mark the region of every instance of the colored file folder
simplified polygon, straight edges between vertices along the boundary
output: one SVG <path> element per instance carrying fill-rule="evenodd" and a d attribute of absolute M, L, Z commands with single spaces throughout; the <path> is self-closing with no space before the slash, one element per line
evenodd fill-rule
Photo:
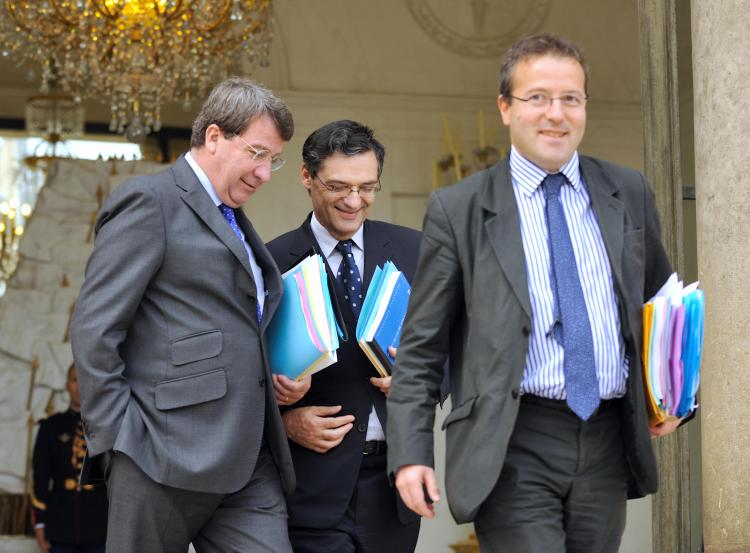
<path fill-rule="evenodd" d="M 655 425 L 667 420 L 685 417 L 695 409 L 700 377 L 700 362 L 702 350 L 705 306 L 703 290 L 698 289 L 698 282 L 685 287 L 676 274 L 672 274 L 660 291 L 643 306 L 643 345 L 642 349 L 644 382 L 649 419 Z"/>
<path fill-rule="evenodd" d="M 282 374 L 292 379 L 300 380 L 333 364 L 337 361 L 336 351 L 339 347 L 338 332 L 324 263 L 320 255 L 315 254 L 307 257 L 283 274 L 284 291 L 280 305 L 268 328 L 268 342 L 269 360 L 273 374 Z"/>
<path fill-rule="evenodd" d="M 388 350 L 389 347 L 398 347 L 402 328 L 407 309 L 411 288 L 405 277 L 389 260 L 382 268 L 377 267 L 374 273 L 364 300 L 357 325 L 356 336 L 358 343 L 381 376 L 388 376 L 395 361 Z"/>

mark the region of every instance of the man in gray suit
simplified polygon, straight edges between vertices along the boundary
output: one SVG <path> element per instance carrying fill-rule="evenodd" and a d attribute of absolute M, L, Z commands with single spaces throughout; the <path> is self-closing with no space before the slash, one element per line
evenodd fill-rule
<path fill-rule="evenodd" d="M 625 524 L 626 499 L 655 492 L 658 476 L 649 436 L 669 433 L 676 424 L 649 429 L 644 398 L 640 350 L 642 303 L 657 291 L 672 271 L 660 241 L 660 229 L 652 192 L 640 173 L 577 153 L 586 124 L 587 66 L 577 46 L 552 34 L 523 38 L 511 47 L 502 60 L 498 106 L 513 147 L 507 159 L 431 196 L 425 220 L 420 257 L 388 402 L 389 471 L 396 473 L 396 484 L 406 505 L 428 518 L 435 515 L 429 502 L 441 498 L 433 470 L 434 397 L 440 385 L 444 360 L 450 354 L 450 380 L 453 410 L 442 426 L 447 432 L 446 486 L 451 511 L 458 522 L 474 521 L 482 551 L 537 553 L 616 553 Z"/>
<path fill-rule="evenodd" d="M 110 503 L 107 548 L 108 553 L 185 553 L 191 541 L 199 552 L 289 552 L 284 495 L 295 488 L 294 472 L 266 360 L 264 332 L 280 301 L 283 286 L 274 262 L 240 207 L 282 165 L 281 150 L 293 133 L 293 119 L 286 105 L 270 91 L 246 79 L 231 78 L 218 85 L 210 94 L 193 125 L 190 152 L 161 174 L 135 178 L 116 189 L 106 201 L 96 225 L 97 234 L 73 321 L 72 342 L 79 378 L 83 424 L 90 455 L 104 457 Z"/>

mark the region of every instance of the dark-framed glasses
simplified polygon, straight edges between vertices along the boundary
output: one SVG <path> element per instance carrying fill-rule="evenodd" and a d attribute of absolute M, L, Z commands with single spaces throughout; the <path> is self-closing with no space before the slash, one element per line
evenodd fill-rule
<path fill-rule="evenodd" d="M 532 93 L 525 98 L 509 95 L 509 97 L 525 103 L 533 108 L 542 109 L 546 109 L 550 107 L 555 100 L 559 100 L 561 108 L 574 109 L 581 108 L 585 106 L 589 96 L 577 92 L 568 93 L 555 97 L 545 93 Z"/>
<path fill-rule="evenodd" d="M 276 171 L 285 165 L 285 160 L 280 156 L 272 156 L 272 154 L 269 150 L 256 148 L 240 136 L 235 134 L 234 136 L 240 139 L 247 147 L 252 160 L 260 165 L 270 160 L 271 172 Z"/>
<path fill-rule="evenodd" d="M 314 178 L 318 180 L 323 188 L 330 193 L 339 196 L 347 196 L 353 192 L 357 192 L 361 196 L 373 196 L 381 189 L 381 185 L 379 181 L 374 183 L 366 183 L 359 185 L 337 182 L 325 182 L 318 174 Z"/>

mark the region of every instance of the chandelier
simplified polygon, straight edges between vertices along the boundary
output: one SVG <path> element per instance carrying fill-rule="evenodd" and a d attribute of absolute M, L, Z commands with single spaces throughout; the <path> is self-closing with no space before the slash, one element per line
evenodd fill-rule
<path fill-rule="evenodd" d="M 0 296 L 4 294 L 6 281 L 13 273 L 18 263 L 19 255 L 18 248 L 21 237 L 24 231 L 24 223 L 31 213 L 31 205 L 24 203 L 22 204 L 14 197 L 9 201 L 0 201 Z"/>
<path fill-rule="evenodd" d="M 57 82 L 76 99 L 84 97 L 109 101 L 111 108 L 110 130 L 125 134 L 132 141 L 141 141 L 150 130 L 158 131 L 161 127 L 160 112 L 163 101 L 179 101 L 188 109 L 193 98 L 204 98 L 212 86 L 227 75 L 231 67 L 243 56 L 250 71 L 258 64 L 267 66 L 271 37 L 269 26 L 271 0 L 5 0 L 4 16 L 0 22 L 0 39 L 4 55 L 14 55 L 24 61 L 41 64 L 43 92 L 47 92 L 51 83 Z"/>

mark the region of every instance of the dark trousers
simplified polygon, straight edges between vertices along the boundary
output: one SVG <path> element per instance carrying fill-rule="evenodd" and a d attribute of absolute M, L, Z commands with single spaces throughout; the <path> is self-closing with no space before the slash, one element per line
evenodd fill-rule
<path fill-rule="evenodd" d="M 523 396 L 517 420 L 499 479 L 477 515 L 475 525 L 482 553 L 614 553 L 618 551 L 625 524 L 628 473 L 620 422 L 620 400 L 605 402 L 596 414 L 584 423 L 563 402 Z"/>
<path fill-rule="evenodd" d="M 364 455 L 356 487 L 344 517 L 335 527 L 323 529 L 295 526 L 291 519 L 289 533 L 294 553 L 413 553 L 416 546 L 421 521 L 417 519 L 405 525 L 399 519 L 396 501 L 396 491 L 389 484 L 386 474 L 386 454 Z"/>
<path fill-rule="evenodd" d="M 113 456 L 108 469 L 107 488 L 109 499 L 109 513 L 106 552 L 113 553 L 186 553 L 191 542 L 198 553 L 292 553 L 288 537 L 286 505 L 277 470 L 268 449 L 264 444 L 261 448 L 251 480 L 239 491 L 229 494 L 206 493 L 168 487 L 153 481 L 125 454 L 118 453 Z"/>

